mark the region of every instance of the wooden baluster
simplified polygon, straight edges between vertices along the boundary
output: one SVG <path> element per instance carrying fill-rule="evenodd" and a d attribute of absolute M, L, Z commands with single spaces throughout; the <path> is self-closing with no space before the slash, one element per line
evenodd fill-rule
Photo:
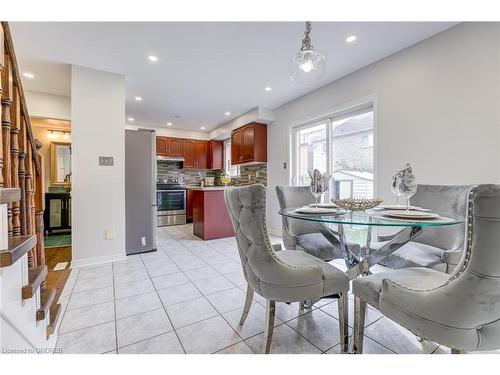
<path fill-rule="evenodd" d="M 20 223 L 21 235 L 26 235 L 27 231 L 27 222 L 26 218 L 27 214 L 26 210 L 25 177 L 26 174 L 25 169 L 25 151 L 27 146 L 26 139 L 26 122 L 25 118 L 26 114 L 22 114 L 21 123 L 19 135 L 19 157 L 18 155 L 19 163 L 19 172 L 18 170 L 19 186 L 21 191 L 20 210 Z"/>
<path fill-rule="evenodd" d="M 3 77 L 4 56 L 4 34 L 3 27 L 0 27 L 0 77 Z M 0 131 L 0 188 L 4 186 L 3 175 L 4 161 L 3 163 L 4 158 L 3 151 L 3 133 L 4 132 Z M 4 79 L 0 78 L 0 98 L 4 97 L 3 96 L 3 80 Z M 0 120 L 2 117 L 2 107 L 0 104 Z"/>
<path fill-rule="evenodd" d="M 2 133 L 3 163 L 2 175 L 3 177 L 3 186 L 8 188 L 12 186 L 11 184 L 10 139 L 11 117 L 11 110 L 13 89 L 12 66 L 10 62 L 10 56 L 5 52 L 4 59 L 4 67 L 3 67 L 1 80 L 3 89 L 1 102 L 2 110 Z M 8 221 L 9 227 L 8 232 L 10 237 L 12 234 L 12 204 L 8 203 Z"/>
<path fill-rule="evenodd" d="M 26 172 L 25 179 L 26 221 L 26 227 L 27 235 L 35 235 L 34 226 L 34 211 L 32 206 L 33 188 L 33 168 L 32 153 L 32 149 L 29 145 L 26 151 L 25 164 Z M 28 254 L 28 266 L 32 267 L 36 266 L 36 258 L 32 249 Z"/>
<path fill-rule="evenodd" d="M 18 87 L 14 86 L 12 111 L 10 135 L 11 141 L 10 145 L 11 161 L 11 188 L 19 188 L 19 176 L 18 172 L 19 156 L 19 147 L 18 138 L 20 130 L 21 113 L 20 108 L 20 100 Z M 20 202 L 18 201 L 13 202 L 11 207 L 12 215 L 12 236 L 20 236 L 21 231 L 20 218 Z"/>
<path fill-rule="evenodd" d="M 44 233 L 43 208 L 43 198 L 42 179 L 43 177 L 41 171 L 35 174 L 35 185 L 34 183 L 35 190 L 34 199 L 35 221 L 35 231 L 37 238 L 36 250 L 37 258 L 37 266 L 45 265 Z M 42 146 L 41 142 L 35 140 L 36 147 L 37 151 L 34 156 L 34 157 L 38 159 L 40 166 L 41 164 L 41 155 L 38 153 Z M 45 288 L 45 280 L 42 284 L 42 287 Z M 36 170 L 34 165 L 34 170 Z"/>

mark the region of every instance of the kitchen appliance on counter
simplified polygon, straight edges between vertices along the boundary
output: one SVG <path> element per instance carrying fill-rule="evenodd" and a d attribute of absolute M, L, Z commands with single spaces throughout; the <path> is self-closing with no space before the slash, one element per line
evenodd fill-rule
<path fill-rule="evenodd" d="M 209 176 L 205 177 L 204 182 L 205 180 L 205 186 L 210 187 L 214 186 L 214 184 L 215 178 L 213 177 L 207 177 Z"/>
<path fill-rule="evenodd" d="M 180 178 L 169 177 L 167 178 L 161 178 L 157 179 L 156 186 L 157 221 L 157 226 L 165 226 L 186 224 L 186 188 L 180 184 Z"/>
<path fill-rule="evenodd" d="M 142 129 L 137 130 L 126 130 L 125 141 L 125 175 L 126 251 L 127 255 L 152 251 L 156 251 L 156 227 L 155 223 L 156 215 L 155 183 L 156 173 L 156 167 L 155 132 L 150 130 Z"/>

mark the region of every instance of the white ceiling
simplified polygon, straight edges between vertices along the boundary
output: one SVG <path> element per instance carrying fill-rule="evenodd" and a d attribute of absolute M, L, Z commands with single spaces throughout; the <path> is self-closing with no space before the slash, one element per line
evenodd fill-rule
<path fill-rule="evenodd" d="M 314 47 L 326 56 L 326 72 L 322 79 L 314 83 L 300 84 L 291 82 L 288 75 L 289 62 L 300 46 L 304 28 L 304 22 L 234 22 L 230 23 L 204 22 L 180 22 L 146 23 L 142 22 L 34 23 L 10 23 L 21 71 L 28 71 L 35 74 L 35 80 L 24 79 L 24 89 L 70 96 L 70 63 L 106 71 L 120 73 L 126 75 L 126 116 L 135 118 L 137 124 L 166 127 L 168 121 L 174 122 L 174 128 L 196 130 L 205 125 L 207 131 L 255 107 L 274 108 L 454 25 L 448 22 L 314 22 L 311 35 Z M 350 45 L 343 40 L 350 34 L 358 35 L 358 40 Z M 146 59 L 151 54 L 160 58 L 156 64 Z M 134 101 L 134 96 L 143 96 L 143 103 Z M 266 86 L 273 87 L 271 92 L 263 91 Z M 231 116 L 224 116 L 225 111 L 231 112 Z"/>

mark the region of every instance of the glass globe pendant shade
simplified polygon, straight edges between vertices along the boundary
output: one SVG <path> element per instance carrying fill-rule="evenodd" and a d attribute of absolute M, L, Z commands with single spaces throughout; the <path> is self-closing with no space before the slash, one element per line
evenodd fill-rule
<path fill-rule="evenodd" d="M 311 49 L 309 50 L 301 50 L 290 60 L 290 77 L 293 82 L 310 82 L 318 80 L 323 76 L 325 68 L 325 59 L 323 55 Z"/>

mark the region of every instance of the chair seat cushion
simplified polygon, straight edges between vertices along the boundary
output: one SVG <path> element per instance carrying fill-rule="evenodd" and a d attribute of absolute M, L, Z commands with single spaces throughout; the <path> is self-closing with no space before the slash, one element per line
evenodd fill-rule
<path fill-rule="evenodd" d="M 357 278 L 352 283 L 353 293 L 364 300 L 369 304 L 379 309 L 380 295 L 382 291 L 383 280 L 387 279 L 410 288 L 422 290 L 437 287 L 446 283 L 450 276 L 445 273 L 433 270 L 428 268 L 419 267 L 417 268 L 407 268 L 398 270 L 394 270 Z"/>
<path fill-rule="evenodd" d="M 297 245 L 307 253 L 325 261 L 329 261 L 335 259 L 343 258 L 340 242 L 333 244 L 321 233 L 308 233 L 297 236 Z M 348 241 L 347 245 L 353 254 L 359 254 L 360 249 L 360 245 Z"/>
<path fill-rule="evenodd" d="M 318 297 L 326 296 L 341 292 L 346 292 L 349 288 L 349 279 L 345 273 L 337 268 L 313 256 L 301 251 L 293 250 L 283 250 L 275 253 L 277 257 L 286 263 L 297 266 L 304 266 L 319 265 L 323 272 L 322 278 L 323 286 L 323 295 Z"/>
<path fill-rule="evenodd" d="M 441 272 L 446 272 L 446 264 L 442 259 L 443 250 L 430 245 L 410 241 L 399 249 L 386 258 L 380 261 L 379 264 L 394 269 L 402 269 L 412 267 L 422 267 L 431 268 Z M 377 248 L 383 246 L 384 243 L 376 243 L 371 245 L 372 248 Z"/>

